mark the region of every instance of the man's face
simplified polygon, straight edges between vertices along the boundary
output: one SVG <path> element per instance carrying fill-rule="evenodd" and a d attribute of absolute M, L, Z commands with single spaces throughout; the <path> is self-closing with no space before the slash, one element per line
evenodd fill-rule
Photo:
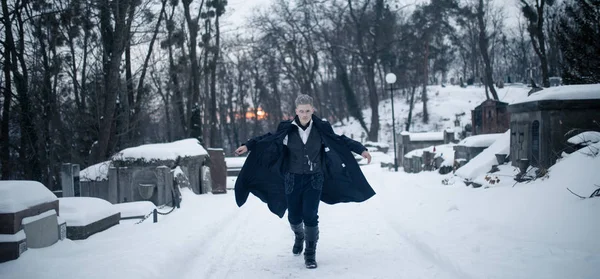
<path fill-rule="evenodd" d="M 306 125 L 311 119 L 314 109 L 312 105 L 306 104 L 302 104 L 304 105 L 298 105 L 296 108 L 296 113 L 298 116 L 302 125 Z"/>

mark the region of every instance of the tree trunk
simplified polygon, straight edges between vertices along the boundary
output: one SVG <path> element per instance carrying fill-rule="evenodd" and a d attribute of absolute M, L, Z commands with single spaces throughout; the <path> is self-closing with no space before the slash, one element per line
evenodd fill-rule
<path fill-rule="evenodd" d="M 201 113 L 196 115 L 198 123 L 193 123 L 191 115 L 193 114 L 191 111 L 194 106 L 199 106 L 200 88 L 200 71 L 198 62 L 197 49 L 198 24 L 199 16 L 194 19 L 192 19 L 190 12 L 190 8 L 191 0 L 183 0 L 184 11 L 189 33 L 189 52 L 191 64 L 190 72 L 191 84 L 191 90 L 188 96 L 188 114 L 190 117 L 188 124 L 188 128 L 189 136 L 200 138 L 202 138 L 202 120 Z M 204 0 L 203 0 L 198 8 L 199 13 L 203 8 Z"/>
<path fill-rule="evenodd" d="M 11 83 L 11 72 L 10 52 L 6 46 L 6 42 L 5 41 L 4 63 L 3 67 L 4 79 L 4 88 L 3 92 L 4 100 L 2 112 L 2 117 L 0 127 L 0 163 L 2 167 L 0 174 L 0 179 L 7 180 L 11 178 L 10 149 L 10 139 L 9 137 L 10 123 L 9 119 L 12 100 Z M 5 38 L 12 39 L 12 35 L 10 32 L 10 28 L 6 28 L 6 24 L 10 25 L 9 17 L 4 17 L 5 25 Z M 3 14 L 7 14 L 4 10 L 6 4 L 6 0 L 2 1 Z"/>
<path fill-rule="evenodd" d="M 211 147 L 223 147 L 223 142 L 222 142 L 219 130 L 217 126 L 218 119 L 216 89 L 216 84 L 217 64 L 219 60 L 220 50 L 220 30 L 219 26 L 220 10 L 220 4 L 217 4 L 217 8 L 215 22 L 215 31 L 216 33 L 215 44 L 212 49 L 213 51 L 213 55 L 212 60 L 210 64 L 210 83 L 211 105 Z"/>
<path fill-rule="evenodd" d="M 168 46 L 169 72 L 170 80 L 172 84 L 173 92 L 173 96 L 172 100 L 174 112 L 173 111 L 175 122 L 174 120 L 175 132 L 174 139 L 180 139 L 188 135 L 187 127 L 187 119 L 184 100 L 183 99 L 183 93 L 181 92 L 181 88 L 174 58 L 173 53 L 173 45 L 171 44 L 172 38 L 172 28 L 167 28 L 167 33 L 169 45 Z M 167 22 L 172 22 L 174 16 L 175 8 L 177 7 L 173 6 L 169 18 Z"/>
<path fill-rule="evenodd" d="M 539 50 L 538 56 L 539 54 L 542 70 L 543 87 L 550 87 L 549 79 L 549 75 L 547 54 L 545 42 L 545 36 L 543 28 L 544 26 L 544 16 L 545 0 L 542 0 L 537 8 L 538 15 L 538 19 L 536 27 L 536 32 L 538 39 L 538 46 Z"/>
<path fill-rule="evenodd" d="M 487 88 L 489 88 L 494 100 L 500 100 L 494 86 L 493 77 L 493 71 L 491 65 L 490 57 L 488 52 L 489 44 L 488 46 L 489 40 L 486 33 L 486 28 L 484 20 L 485 13 L 484 12 L 484 5 L 483 0 L 479 0 L 479 4 L 477 10 L 477 19 L 479 27 L 479 39 L 480 53 L 482 57 L 484 64 L 486 95 L 487 95 Z"/>
<path fill-rule="evenodd" d="M 423 114 L 423 120 L 422 118 L 423 123 L 428 123 L 429 119 L 429 117 L 427 107 L 428 96 L 427 95 L 428 76 L 429 60 L 429 40 L 427 35 L 426 34 L 425 47 L 425 51 L 423 69 L 424 67 L 423 76 L 422 92 Z"/>
<path fill-rule="evenodd" d="M 412 122 L 412 115 L 414 104 L 414 98 L 416 91 L 416 86 L 413 86 L 411 92 L 409 106 L 409 112 L 407 121 L 406 126 L 406 131 L 410 131 L 410 126 Z"/>
<path fill-rule="evenodd" d="M 113 142 L 114 134 L 112 133 L 113 129 L 117 104 L 116 102 L 121 79 L 119 70 L 122 56 L 130 34 L 129 26 L 126 23 L 126 16 L 129 10 L 134 8 L 131 1 L 122 0 L 114 4 L 107 1 L 99 5 L 100 9 L 100 22 L 104 55 L 103 67 L 104 75 L 104 108 L 101 113 L 102 117 L 100 121 L 99 136 L 97 145 L 92 152 L 92 162 L 99 162 L 105 159 L 109 152 L 109 143 Z M 115 13 L 113 18 L 111 12 L 112 5 L 116 5 L 119 7 L 114 9 Z M 114 31 L 112 26 L 111 22 L 114 22 Z"/>
<path fill-rule="evenodd" d="M 372 64 L 366 67 L 367 72 L 365 76 L 369 91 L 369 101 L 371 109 L 371 123 L 370 128 L 368 132 L 368 137 L 369 141 L 378 142 L 378 134 L 380 126 L 379 119 L 379 114 L 378 110 L 379 104 L 379 97 L 377 93 L 377 90 L 375 82 L 375 78 L 374 65 Z"/>

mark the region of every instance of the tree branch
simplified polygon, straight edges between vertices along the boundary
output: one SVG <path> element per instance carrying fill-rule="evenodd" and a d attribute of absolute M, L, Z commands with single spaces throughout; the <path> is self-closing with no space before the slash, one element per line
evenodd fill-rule
<path fill-rule="evenodd" d="M 566 189 L 574 195 L 582 199 L 586 199 L 586 198 L 577 194 L 572 191 L 567 187 Z"/>

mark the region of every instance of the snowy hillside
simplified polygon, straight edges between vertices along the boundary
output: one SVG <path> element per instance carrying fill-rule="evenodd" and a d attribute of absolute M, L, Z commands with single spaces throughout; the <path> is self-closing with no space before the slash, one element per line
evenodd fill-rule
<path fill-rule="evenodd" d="M 459 133 L 465 125 L 471 123 L 471 110 L 486 100 L 485 88 L 477 86 L 471 86 L 464 88 L 457 86 L 428 86 L 428 99 L 429 123 L 425 125 L 422 121 L 423 104 L 420 100 L 420 92 L 415 93 L 415 102 L 410 132 L 431 132 L 442 131 L 447 128 L 451 128 Z M 378 141 L 392 144 L 392 118 L 390 101 L 388 97 L 380 102 L 379 109 L 381 126 Z M 402 96 L 401 92 L 395 91 L 394 108 L 397 134 L 403 131 L 408 117 L 409 107 L 406 101 L 406 96 Z M 507 85 L 501 89 L 497 89 L 500 101 L 512 103 L 527 97 L 527 93 L 531 88 L 521 84 Z M 358 121 L 351 117 L 348 122 L 336 123 L 333 128 L 337 133 L 344 134 L 350 138 L 351 134 L 358 141 L 363 130 Z M 363 114 L 368 128 L 371 122 L 371 109 L 364 109 Z M 459 117 L 461 127 L 454 128 L 454 122 L 457 114 L 465 114 Z"/>

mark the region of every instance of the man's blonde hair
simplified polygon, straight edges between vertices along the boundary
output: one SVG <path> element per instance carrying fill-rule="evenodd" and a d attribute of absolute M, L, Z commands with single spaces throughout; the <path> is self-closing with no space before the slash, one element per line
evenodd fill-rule
<path fill-rule="evenodd" d="M 313 98 L 310 96 L 306 94 L 300 94 L 295 100 L 295 106 L 297 107 L 300 105 L 309 105 L 313 106 Z"/>

